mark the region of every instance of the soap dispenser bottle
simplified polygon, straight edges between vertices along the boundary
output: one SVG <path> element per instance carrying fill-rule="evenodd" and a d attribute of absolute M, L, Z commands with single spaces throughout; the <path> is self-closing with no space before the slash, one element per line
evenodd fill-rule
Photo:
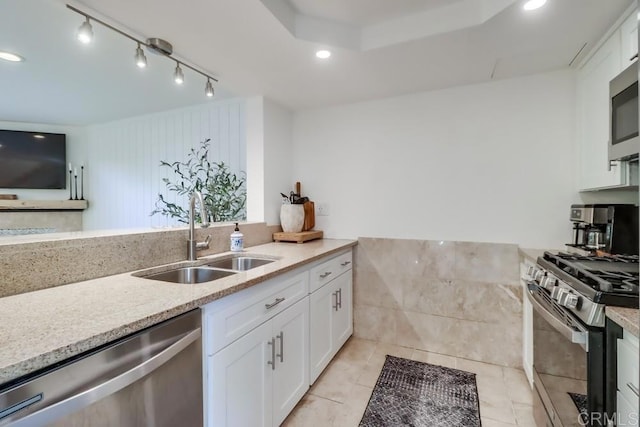
<path fill-rule="evenodd" d="M 243 250 L 243 235 L 240 231 L 238 227 L 238 223 L 235 223 L 235 229 L 233 233 L 231 234 L 230 239 L 230 250 L 234 252 L 239 252 Z"/>

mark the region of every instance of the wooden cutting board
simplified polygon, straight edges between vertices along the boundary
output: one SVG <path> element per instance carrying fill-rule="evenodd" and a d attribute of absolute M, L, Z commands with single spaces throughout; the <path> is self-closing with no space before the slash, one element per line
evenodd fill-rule
<path fill-rule="evenodd" d="M 15 194 L 0 194 L 0 200 L 17 200 L 17 195 Z"/>
<path fill-rule="evenodd" d="M 303 231 L 301 232 L 279 232 L 273 233 L 273 240 L 277 242 L 290 242 L 303 243 L 310 240 L 321 239 L 323 236 L 323 231 Z"/>
<path fill-rule="evenodd" d="M 303 231 L 308 231 L 313 229 L 315 225 L 315 211 L 314 202 L 310 201 L 304 203 L 303 208 L 304 206 L 304 220 Z"/>

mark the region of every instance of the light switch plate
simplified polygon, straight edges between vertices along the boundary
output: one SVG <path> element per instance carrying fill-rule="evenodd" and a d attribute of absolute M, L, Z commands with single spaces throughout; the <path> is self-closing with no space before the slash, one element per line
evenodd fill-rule
<path fill-rule="evenodd" d="M 329 216 L 329 204 L 325 202 L 317 202 L 319 203 L 315 203 L 316 209 L 316 216 Z"/>

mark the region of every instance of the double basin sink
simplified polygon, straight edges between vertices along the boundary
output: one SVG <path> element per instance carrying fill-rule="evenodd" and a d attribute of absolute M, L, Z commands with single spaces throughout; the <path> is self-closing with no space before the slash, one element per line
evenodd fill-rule
<path fill-rule="evenodd" d="M 148 273 L 142 272 L 135 275 L 147 279 L 183 284 L 194 284 L 208 282 L 223 278 L 240 272 L 249 270 L 275 261 L 276 260 L 257 256 L 236 255 L 219 259 L 215 259 L 198 266 L 179 267 L 174 269 L 157 273 Z"/>

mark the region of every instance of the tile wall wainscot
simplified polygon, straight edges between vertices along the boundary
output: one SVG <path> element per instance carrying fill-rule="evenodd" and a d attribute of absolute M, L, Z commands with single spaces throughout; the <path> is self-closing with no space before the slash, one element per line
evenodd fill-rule
<path fill-rule="evenodd" d="M 354 288 L 354 333 L 356 337 L 511 367 L 522 367 L 522 291 L 519 281 L 519 257 L 517 245 L 507 244 L 367 238 L 359 238 L 355 253 Z"/>
<path fill-rule="evenodd" d="M 93 231 L 74 233 L 61 233 L 45 235 L 13 236 L 0 237 L 0 271 L 2 275 L 0 282 L 0 297 L 39 290 L 52 287 L 180 261 L 186 260 L 188 232 L 188 228 L 106 232 Z M 211 235 L 210 249 L 198 252 L 198 257 L 229 251 L 229 238 L 235 226 L 230 224 L 219 224 L 206 229 L 196 228 L 197 241 L 203 241 L 207 235 Z M 280 226 L 268 226 L 264 223 L 246 223 L 240 225 L 246 247 L 272 242 L 272 232 L 281 231 Z"/>

